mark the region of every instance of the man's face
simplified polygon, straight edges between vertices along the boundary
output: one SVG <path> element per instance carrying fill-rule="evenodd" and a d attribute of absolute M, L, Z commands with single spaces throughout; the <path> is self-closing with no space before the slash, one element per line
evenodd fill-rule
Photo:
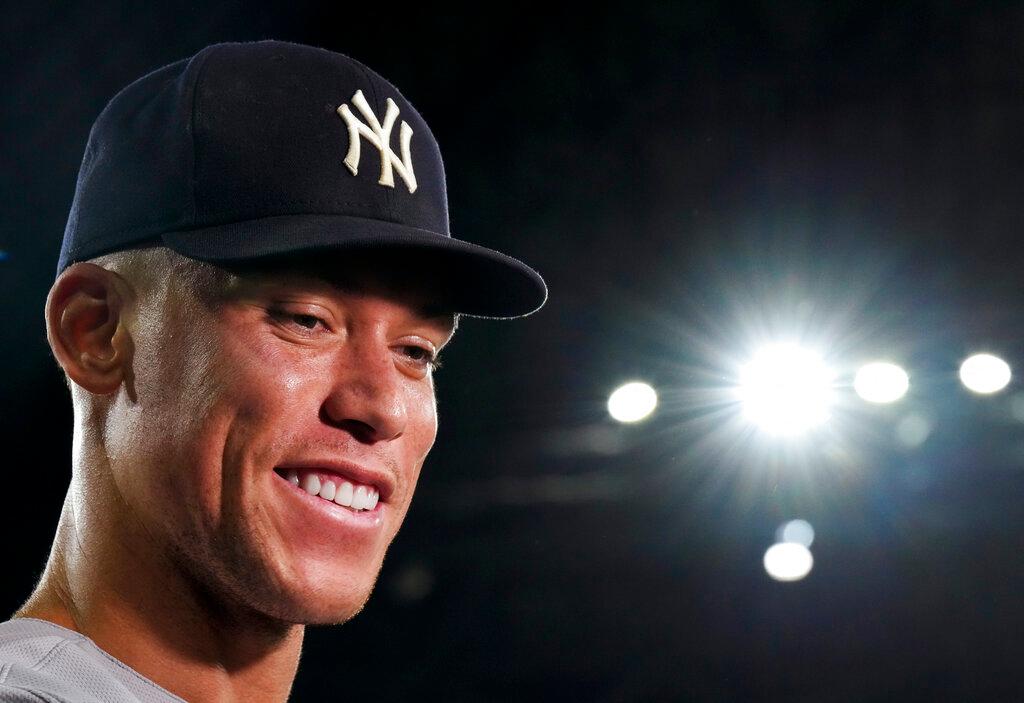
<path fill-rule="evenodd" d="M 216 598 L 250 608 L 287 622 L 342 622 L 356 613 L 368 598 L 388 546 L 404 520 L 423 462 L 436 437 L 437 422 L 431 361 L 453 333 L 453 315 L 426 310 L 427 296 L 365 274 L 348 274 L 343 287 L 305 271 L 289 269 L 242 274 L 209 297 L 186 286 L 171 285 L 166 299 L 142 302 L 133 323 L 135 404 L 122 413 L 111 469 L 128 508 L 189 579 Z"/>

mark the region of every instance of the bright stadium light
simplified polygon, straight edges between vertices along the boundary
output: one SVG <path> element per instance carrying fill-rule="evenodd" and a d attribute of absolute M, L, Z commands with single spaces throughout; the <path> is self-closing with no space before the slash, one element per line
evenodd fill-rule
<path fill-rule="evenodd" d="M 829 418 L 833 392 L 832 387 L 833 374 L 814 352 L 789 344 L 780 344 L 761 349 L 748 364 L 741 369 L 738 389 L 746 417 L 767 432 L 778 435 L 796 435 L 822 423 Z"/>
<path fill-rule="evenodd" d="M 809 548 L 814 540 L 815 532 L 812 526 L 808 521 L 801 519 L 795 519 L 787 522 L 780 526 L 776 533 L 776 538 L 778 542 L 787 543 L 796 543 Z"/>
<path fill-rule="evenodd" d="M 869 402 L 882 404 L 895 402 L 905 395 L 909 387 L 909 377 L 905 370 L 899 366 L 888 362 L 873 362 L 862 367 L 857 371 L 854 381 L 854 389 L 861 398 Z"/>
<path fill-rule="evenodd" d="M 643 419 L 650 415 L 657 406 L 657 394 L 651 386 L 642 382 L 630 382 L 621 386 L 610 395 L 607 405 L 609 414 L 616 420 L 623 423 L 632 423 Z"/>
<path fill-rule="evenodd" d="M 962 364 L 959 371 L 960 379 L 967 388 L 976 393 L 985 394 L 994 393 L 1001 390 L 1007 386 L 1011 378 L 1011 369 L 1005 361 L 993 355 L 987 354 L 975 354 L 966 359 Z"/>
<path fill-rule="evenodd" d="M 763 560 L 764 567 L 769 576 L 775 580 L 785 582 L 797 581 L 804 578 L 811 570 L 813 566 L 813 557 L 809 549 L 804 545 L 794 542 L 775 543 L 765 552 Z"/>

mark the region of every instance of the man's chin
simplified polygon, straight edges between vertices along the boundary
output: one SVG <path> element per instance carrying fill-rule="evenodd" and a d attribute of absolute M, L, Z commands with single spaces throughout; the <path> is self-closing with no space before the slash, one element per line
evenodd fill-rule
<path fill-rule="evenodd" d="M 306 605 L 299 607 L 294 607 L 274 613 L 270 613 L 271 616 L 292 624 L 303 625 L 338 625 L 346 623 L 362 611 L 369 599 L 365 598 L 360 603 L 348 603 L 331 606 L 310 607 Z"/>
<path fill-rule="evenodd" d="M 339 624 L 348 621 L 363 609 L 373 590 L 380 571 L 382 559 L 372 560 L 295 558 L 288 560 L 274 560 L 249 557 L 231 560 L 245 565 L 245 569 L 233 569 L 227 580 L 228 587 L 220 590 L 222 594 L 242 607 L 257 611 L 267 618 L 290 624 Z"/>
<path fill-rule="evenodd" d="M 349 583 L 343 588 L 333 590 L 320 584 L 291 592 L 287 597 L 279 598 L 264 611 L 267 615 L 289 623 L 307 625 L 322 625 L 341 624 L 346 622 L 362 611 L 369 599 L 373 587 L 372 583 L 365 587 L 353 589 Z"/>

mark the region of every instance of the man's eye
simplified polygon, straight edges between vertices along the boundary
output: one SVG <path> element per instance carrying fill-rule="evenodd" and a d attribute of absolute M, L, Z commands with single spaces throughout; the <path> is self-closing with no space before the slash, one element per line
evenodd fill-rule
<path fill-rule="evenodd" d="M 273 309 L 270 312 L 271 317 L 281 324 L 298 327 L 306 331 L 312 331 L 317 329 L 318 325 L 326 328 L 326 323 L 320 318 L 312 314 L 291 312 L 285 310 Z"/>
<path fill-rule="evenodd" d="M 440 366 L 440 362 L 432 351 L 426 348 L 414 345 L 408 345 L 403 348 L 406 356 L 419 365 L 423 366 L 427 366 L 436 371 Z"/>
<path fill-rule="evenodd" d="M 317 325 L 321 322 L 320 318 L 312 315 L 304 314 L 294 314 L 290 316 L 293 321 L 300 326 L 310 330 L 315 329 Z"/>

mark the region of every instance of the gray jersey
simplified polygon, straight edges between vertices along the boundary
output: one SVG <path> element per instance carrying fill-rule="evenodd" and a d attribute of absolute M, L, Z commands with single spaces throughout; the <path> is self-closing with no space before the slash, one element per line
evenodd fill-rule
<path fill-rule="evenodd" d="M 46 621 L 29 618 L 19 618 L 0 623 L 0 703 L 184 703 L 182 699 L 167 691 L 100 649 L 88 637 Z"/>

